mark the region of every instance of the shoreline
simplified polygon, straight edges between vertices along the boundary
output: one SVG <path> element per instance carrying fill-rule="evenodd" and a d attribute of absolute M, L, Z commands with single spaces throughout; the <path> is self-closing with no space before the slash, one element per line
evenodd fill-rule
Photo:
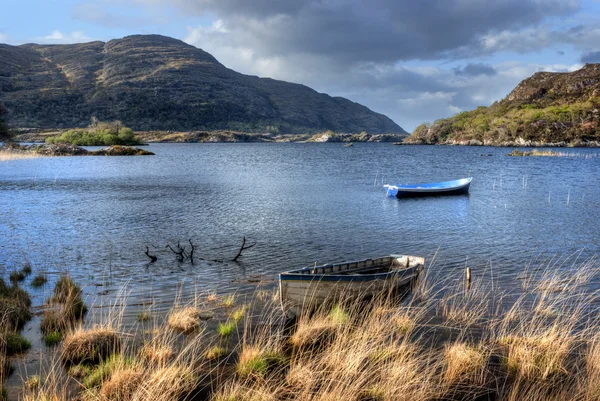
<path fill-rule="evenodd" d="M 346 143 L 387 143 L 402 146 L 459 146 L 509 148 L 518 148 L 522 147 L 533 148 L 600 148 L 600 141 L 569 143 L 564 141 L 556 142 L 541 142 L 520 140 L 497 143 L 483 142 L 476 140 L 453 141 L 440 143 L 406 142 L 406 134 L 337 134 L 331 133 L 309 134 L 293 134 L 253 133 L 223 130 L 213 131 L 191 131 L 181 132 L 159 131 L 141 131 L 134 133 L 145 143 L 143 145 L 161 143 Z M 36 130 L 32 132 L 18 133 L 14 140 L 20 143 L 43 144 L 47 137 L 58 135 L 66 130 Z"/>

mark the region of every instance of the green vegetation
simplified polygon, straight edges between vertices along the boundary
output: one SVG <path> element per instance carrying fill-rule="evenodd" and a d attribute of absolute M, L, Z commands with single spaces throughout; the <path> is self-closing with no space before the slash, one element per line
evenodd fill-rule
<path fill-rule="evenodd" d="M 5 349 L 6 355 L 10 356 L 16 354 L 21 353 L 31 348 L 31 342 L 26 339 L 17 333 L 8 333 L 0 336 L 0 344 L 5 344 Z"/>
<path fill-rule="evenodd" d="M 152 315 L 148 312 L 140 312 L 137 316 L 137 320 L 140 322 L 144 322 L 150 320 L 151 316 Z"/>
<path fill-rule="evenodd" d="M 26 277 L 25 273 L 22 271 L 18 271 L 14 270 L 16 271 L 11 272 L 9 276 L 11 283 L 16 284 L 19 282 L 23 281 Z"/>
<path fill-rule="evenodd" d="M 84 386 L 88 388 L 92 388 L 100 386 L 105 380 L 109 378 L 113 371 L 120 368 L 132 366 L 132 360 L 128 358 L 125 358 L 121 355 L 113 355 L 108 358 L 92 369 L 89 372 L 85 377 L 83 381 Z"/>
<path fill-rule="evenodd" d="M 43 286 L 47 283 L 48 280 L 46 275 L 42 273 L 38 273 L 33 279 L 31 283 L 31 286 L 35 288 L 39 288 Z"/>
<path fill-rule="evenodd" d="M 121 145 L 130 146 L 141 145 L 142 143 L 135 135 L 133 131 L 129 128 L 124 126 L 120 121 L 115 121 L 110 123 L 100 122 L 94 119 L 91 125 L 86 129 L 75 129 L 64 132 L 61 135 L 47 138 L 45 143 L 52 144 L 69 144 L 79 146 L 104 146 Z"/>
<path fill-rule="evenodd" d="M 229 321 L 225 323 L 219 323 L 217 330 L 217 331 L 221 337 L 228 337 L 232 334 L 236 327 L 236 325 L 235 321 Z"/>
<path fill-rule="evenodd" d="M 453 144 L 527 146 L 542 146 L 542 144 L 557 144 L 575 146 L 598 145 L 600 141 L 600 98 L 598 94 L 598 80 L 599 70 L 592 65 L 571 73 L 538 73 L 520 83 L 506 98 L 487 107 L 479 107 L 473 110 L 461 112 L 450 118 L 441 119 L 430 125 L 424 124 L 416 128 L 410 137 L 405 139 L 405 143 L 414 144 Z"/>
<path fill-rule="evenodd" d="M 43 341 L 46 346 L 51 347 L 61 342 L 63 338 L 63 337 L 62 333 L 58 331 L 53 331 L 43 336 Z"/>
<path fill-rule="evenodd" d="M 87 312 L 87 308 L 83 301 L 81 288 L 71 280 L 70 276 L 62 276 L 56 284 L 51 298 L 47 300 L 46 305 L 42 319 L 40 323 L 40 329 L 43 335 L 47 335 L 53 332 L 62 332 L 74 326 L 78 321 L 82 320 Z"/>
<path fill-rule="evenodd" d="M 26 263 L 22 269 L 21 271 L 26 275 L 28 276 L 29 275 L 32 273 L 32 268 L 30 264 L 28 263 Z"/>
<path fill-rule="evenodd" d="M 32 315 L 29 309 L 31 305 L 31 300 L 27 292 L 17 286 L 7 286 L 3 279 L 0 278 L 0 326 L 8 331 L 13 331 L 22 328 L 25 323 L 31 319 Z"/>
<path fill-rule="evenodd" d="M 214 346 L 206 351 L 206 359 L 211 360 L 217 359 L 223 356 L 227 353 L 227 350 L 223 347 L 218 346 Z"/>

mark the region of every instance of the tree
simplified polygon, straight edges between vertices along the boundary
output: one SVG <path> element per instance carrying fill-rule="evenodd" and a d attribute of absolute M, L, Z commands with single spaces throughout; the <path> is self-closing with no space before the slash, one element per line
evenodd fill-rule
<path fill-rule="evenodd" d="M 12 139 L 12 135 L 8 126 L 6 122 L 5 123 L 6 110 L 5 106 L 1 103 L 0 104 L 0 141 L 3 142 L 7 142 L 11 140 Z"/>

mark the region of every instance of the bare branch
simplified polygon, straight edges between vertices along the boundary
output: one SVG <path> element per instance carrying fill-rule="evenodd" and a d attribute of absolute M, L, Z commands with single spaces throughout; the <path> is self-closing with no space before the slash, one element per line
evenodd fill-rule
<path fill-rule="evenodd" d="M 237 259 L 241 256 L 243 251 L 247 249 L 251 248 L 256 245 L 256 242 L 250 245 L 246 246 L 246 239 L 244 235 L 241 247 L 238 252 L 236 256 L 232 259 L 232 261 L 237 262 Z"/>
<path fill-rule="evenodd" d="M 146 250 L 145 252 L 146 256 L 150 258 L 150 263 L 155 263 L 157 261 L 157 257 L 155 255 L 151 255 L 149 252 L 149 250 L 148 246 L 146 246 Z"/>

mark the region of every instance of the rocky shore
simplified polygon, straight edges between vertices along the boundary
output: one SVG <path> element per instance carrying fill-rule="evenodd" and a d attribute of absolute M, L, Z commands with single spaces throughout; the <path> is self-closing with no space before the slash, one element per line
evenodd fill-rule
<path fill-rule="evenodd" d="M 141 149 L 133 147 L 121 146 L 112 146 L 94 151 L 90 151 L 78 146 L 63 144 L 41 145 L 26 145 L 10 144 L 1 148 L 5 150 L 16 153 L 29 154 L 33 154 L 43 156 L 131 156 L 154 155 L 154 153 Z"/>
<path fill-rule="evenodd" d="M 146 143 L 234 143 L 257 142 L 277 142 L 281 143 L 294 142 L 395 142 L 403 140 L 408 134 L 373 134 L 362 132 L 358 134 L 348 133 L 335 133 L 331 131 L 315 134 L 306 133 L 302 134 L 253 133 L 227 130 L 216 130 L 214 131 L 189 131 L 185 132 L 165 131 L 139 131 L 135 133 L 136 137 Z M 48 137 L 60 135 L 62 131 L 52 130 L 19 129 L 16 141 L 30 143 L 44 143 Z"/>

